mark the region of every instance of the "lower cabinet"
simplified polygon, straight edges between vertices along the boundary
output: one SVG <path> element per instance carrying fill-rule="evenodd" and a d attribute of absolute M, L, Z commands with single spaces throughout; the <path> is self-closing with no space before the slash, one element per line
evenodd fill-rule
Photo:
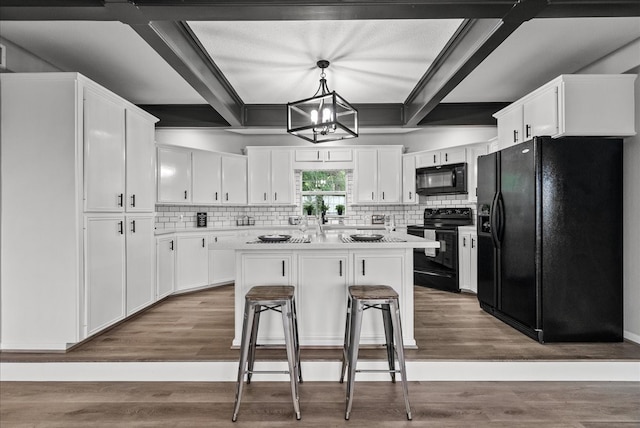
<path fill-rule="evenodd" d="M 154 280 L 155 250 L 153 233 L 154 227 L 154 218 L 151 214 L 139 216 L 90 216 L 86 218 L 86 255 L 86 335 L 91 335 L 135 312 L 154 302 Z"/>
<path fill-rule="evenodd" d="M 157 238 L 157 274 L 156 297 L 158 299 L 164 298 L 174 292 L 176 280 L 176 238 L 172 235 L 165 237 Z"/>
<path fill-rule="evenodd" d="M 86 336 L 90 335 L 124 318 L 125 314 L 125 221 L 123 216 L 115 217 L 87 217 L 85 225 L 86 230 L 85 243 L 86 307 Z"/>
<path fill-rule="evenodd" d="M 392 255 L 375 252 L 368 253 L 362 252 L 353 253 L 354 284 L 363 286 L 370 285 L 388 285 L 393 287 L 400 296 L 404 294 L 401 288 L 403 283 L 398 279 L 403 278 L 405 258 L 403 254 Z M 373 340 L 383 332 L 384 328 L 380 311 L 376 310 L 364 311 L 362 322 L 361 333 L 361 342 L 365 343 L 369 340 Z M 401 298 L 400 304 L 406 304 Z M 402 319 L 403 326 L 407 322 Z"/>
<path fill-rule="evenodd" d="M 477 293 L 477 234 L 474 230 L 473 232 L 460 230 L 458 235 L 459 261 L 459 285 L 461 289 L 475 293 Z"/>
<path fill-rule="evenodd" d="M 343 330 L 345 325 L 348 278 L 348 253 L 335 253 L 319 252 L 317 253 L 303 253 L 298 256 L 298 266 L 299 286 L 297 290 L 298 322 L 301 341 L 301 345 L 325 343 L 331 346 L 333 338 L 326 332 Z M 321 302 L 327 310 L 323 310 L 317 302 Z M 329 311 L 334 312 L 331 316 L 327 316 Z"/>
<path fill-rule="evenodd" d="M 126 316 L 130 315 L 146 307 L 155 300 L 155 269 L 154 218 L 151 214 L 147 216 L 126 216 Z"/>
<path fill-rule="evenodd" d="M 209 284 L 219 284 L 231 282 L 235 279 L 235 250 L 209 250 L 209 259 L 208 263 L 209 275 Z M 236 234 L 235 232 L 221 232 L 210 236 L 211 242 L 216 242 L 235 239 Z"/>
<path fill-rule="evenodd" d="M 268 285 L 293 285 L 294 271 L 294 260 L 292 252 L 272 253 L 267 254 L 241 254 L 241 265 L 242 288 L 241 292 L 236 291 L 236 304 L 240 298 L 240 304 L 235 307 L 241 309 L 236 312 L 236 337 L 241 338 L 242 320 L 244 316 L 244 296 L 253 286 Z M 276 343 L 280 344 L 284 343 L 284 338 L 281 313 L 273 311 L 261 312 L 258 337 L 259 343 L 266 344 Z"/>
<path fill-rule="evenodd" d="M 202 235 L 179 236 L 177 239 L 177 276 L 176 290 L 181 291 L 208 285 L 209 283 L 209 270 L 208 263 L 209 261 L 207 235 Z"/>

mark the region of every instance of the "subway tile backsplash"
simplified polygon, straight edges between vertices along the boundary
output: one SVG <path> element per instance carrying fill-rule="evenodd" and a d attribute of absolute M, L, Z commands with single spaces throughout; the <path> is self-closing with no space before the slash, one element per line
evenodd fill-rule
<path fill-rule="evenodd" d="M 196 212 L 207 212 L 207 227 L 235 227 L 237 218 L 243 216 L 253 217 L 255 221 L 255 226 L 277 226 L 288 225 L 289 216 L 296 216 L 301 214 L 301 208 L 297 206 L 196 206 L 156 205 L 156 229 L 183 229 L 196 227 Z M 421 224 L 423 220 L 423 213 L 425 208 L 451 207 L 460 208 L 467 207 L 472 208 L 474 221 L 476 217 L 476 203 L 467 201 L 467 195 L 445 195 L 439 196 L 420 197 L 419 204 L 413 205 L 350 205 L 348 201 L 344 219 L 344 224 L 370 224 L 372 214 L 391 214 L 395 215 L 397 227 L 401 227 L 413 224 Z M 347 173 L 347 202 L 353 193 L 353 173 Z M 296 194 L 295 200 L 300 200 L 300 174 L 298 170 L 295 175 L 296 184 L 295 188 Z"/>

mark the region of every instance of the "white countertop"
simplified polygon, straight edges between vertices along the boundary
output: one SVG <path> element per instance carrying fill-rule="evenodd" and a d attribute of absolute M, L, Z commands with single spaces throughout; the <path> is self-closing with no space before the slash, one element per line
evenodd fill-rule
<path fill-rule="evenodd" d="M 356 232 L 345 232 L 331 231 L 321 234 L 307 234 L 310 242 L 282 242 L 272 243 L 256 242 L 261 232 L 253 230 L 238 233 L 235 239 L 229 239 L 209 244 L 209 250 L 221 250 L 225 249 L 267 251 L 277 250 L 282 251 L 296 250 L 365 249 L 396 249 L 419 248 L 439 248 L 439 241 L 429 241 L 419 237 L 402 233 L 394 232 L 390 235 L 391 242 L 385 240 L 369 242 L 344 242 L 342 238 Z M 300 232 L 291 232 L 292 238 L 301 238 Z"/>
<path fill-rule="evenodd" d="M 201 227 L 158 229 L 154 231 L 155 236 L 177 233 L 206 233 L 237 232 L 252 231 L 258 234 L 270 233 L 270 231 L 280 231 L 283 233 L 291 234 L 298 231 L 298 226 L 294 225 L 259 225 L 255 226 L 237 226 L 215 227 Z M 373 230 L 384 231 L 384 225 L 349 225 L 327 224 L 322 226 L 326 230 L 353 230 Z"/>

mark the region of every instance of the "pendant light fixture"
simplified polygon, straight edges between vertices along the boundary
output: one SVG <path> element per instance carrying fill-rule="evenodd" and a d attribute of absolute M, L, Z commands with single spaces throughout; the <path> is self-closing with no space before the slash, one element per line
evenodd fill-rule
<path fill-rule="evenodd" d="M 358 137 L 358 113 L 355 108 L 334 91 L 330 91 L 327 85 L 325 70 L 330 64 L 328 60 L 320 60 L 316 64 L 321 70 L 319 87 L 313 97 L 294 102 L 288 103 L 287 108 L 287 132 L 314 143 L 320 143 Z"/>

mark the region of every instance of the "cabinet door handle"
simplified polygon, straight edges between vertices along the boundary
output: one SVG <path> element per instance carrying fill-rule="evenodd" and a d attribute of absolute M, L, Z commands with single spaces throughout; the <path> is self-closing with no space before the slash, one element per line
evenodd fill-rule
<path fill-rule="evenodd" d="M 343 264 L 341 259 L 339 262 L 339 276 L 342 277 L 343 275 L 342 270 Z"/>
<path fill-rule="evenodd" d="M 225 195 L 225 200 L 228 201 L 229 199 L 229 194 L 227 191 Z"/>
<path fill-rule="evenodd" d="M 186 189 L 184 192 L 184 199 L 186 200 L 188 196 L 188 193 Z"/>
<path fill-rule="evenodd" d="M 372 200 L 374 200 L 374 192 L 372 192 Z"/>
<path fill-rule="evenodd" d="M 205 238 L 202 238 L 202 246 L 204 249 L 205 245 Z"/>
<path fill-rule="evenodd" d="M 218 237 L 217 236 L 214 238 L 215 242 L 218 242 Z"/>
<path fill-rule="evenodd" d="M 131 197 L 131 207 L 135 207 L 135 194 L 132 194 Z"/>
<path fill-rule="evenodd" d="M 362 275 L 365 276 L 365 261 L 363 258 L 362 263 Z"/>
<path fill-rule="evenodd" d="M 170 242 L 170 250 L 173 251 L 174 249 L 174 242 L 172 239 Z"/>
<path fill-rule="evenodd" d="M 275 192 L 274 195 L 274 201 L 277 201 L 277 192 Z"/>
<path fill-rule="evenodd" d="M 215 199 L 217 202 L 218 198 L 218 192 L 215 192 Z"/>
<path fill-rule="evenodd" d="M 526 138 L 532 137 L 531 136 L 531 126 L 527 124 L 525 127 L 525 132 L 526 130 L 525 134 Z"/>
<path fill-rule="evenodd" d="M 434 153 L 433 158 L 433 164 L 436 164 L 436 156 Z"/>
<path fill-rule="evenodd" d="M 285 260 L 282 260 L 282 276 L 285 277 Z"/>
<path fill-rule="evenodd" d="M 118 196 L 118 205 L 119 207 L 123 207 L 123 193 L 120 193 Z"/>
<path fill-rule="evenodd" d="M 448 153 L 445 153 L 445 160 L 447 163 L 448 159 Z"/>
<path fill-rule="evenodd" d="M 463 237 L 463 247 L 466 247 L 466 237 Z"/>
<path fill-rule="evenodd" d="M 513 130 L 513 141 L 515 144 L 518 140 L 518 132 L 517 130 Z"/>
<path fill-rule="evenodd" d="M 317 154 L 317 158 L 319 161 L 320 157 L 320 153 L 318 149 Z"/>
<path fill-rule="evenodd" d="M 409 198 L 411 201 L 412 197 L 412 193 L 413 192 L 409 191 Z"/>
<path fill-rule="evenodd" d="M 135 228 L 135 220 L 132 220 L 132 226 L 131 231 L 132 233 L 136 233 Z"/>
<path fill-rule="evenodd" d="M 119 221 L 119 233 L 122 235 L 124 232 L 123 227 L 124 229 L 123 221 Z"/>
<path fill-rule="evenodd" d="M 471 238 L 471 248 L 475 248 L 475 239 Z"/>
<path fill-rule="evenodd" d="M 267 195 L 265 191 L 264 196 L 265 197 L 263 197 L 266 202 Z"/>
<path fill-rule="evenodd" d="M 382 195 L 382 199 L 384 200 L 385 199 L 385 195 L 383 190 Z"/>

